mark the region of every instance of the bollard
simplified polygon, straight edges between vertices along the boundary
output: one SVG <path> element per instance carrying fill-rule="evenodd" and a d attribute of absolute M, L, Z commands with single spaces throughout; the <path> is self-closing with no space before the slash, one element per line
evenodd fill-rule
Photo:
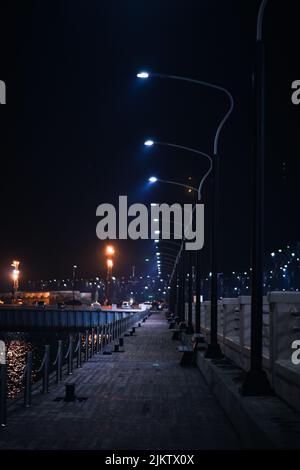
<path fill-rule="evenodd" d="M 97 326 L 96 333 L 96 354 L 100 353 L 99 352 L 99 330 L 100 332 L 99 326 Z"/>
<path fill-rule="evenodd" d="M 146 318 L 143 318 L 142 322 L 146 322 Z"/>
<path fill-rule="evenodd" d="M 77 356 L 77 368 L 81 368 L 82 366 L 82 357 L 81 353 L 82 345 L 82 335 L 80 332 L 78 335 L 78 339 Z"/>
<path fill-rule="evenodd" d="M 73 371 L 73 337 L 71 333 L 69 336 L 69 340 L 68 357 L 68 375 L 72 375 Z"/>
<path fill-rule="evenodd" d="M 67 402 L 72 402 L 76 400 L 75 389 L 75 384 L 66 384 L 65 387 L 65 396 L 64 401 Z"/>
<path fill-rule="evenodd" d="M 25 407 L 30 407 L 31 405 L 31 389 L 32 383 L 31 385 L 32 367 L 32 352 L 30 351 L 28 352 L 27 353 L 27 358 L 26 367 L 25 378 L 24 399 L 24 403 Z"/>
<path fill-rule="evenodd" d="M 88 330 L 86 330 L 85 335 L 85 361 L 87 362 L 89 358 L 89 337 Z"/>
<path fill-rule="evenodd" d="M 4 364 L 0 364 L 0 426 L 2 427 L 6 426 L 6 421 L 7 409 L 6 405 L 7 397 L 7 365 L 6 363 Z"/>
<path fill-rule="evenodd" d="M 141 323 L 139 321 L 138 326 L 139 327 L 141 327 Z"/>
<path fill-rule="evenodd" d="M 115 345 L 114 346 L 114 352 L 119 352 L 119 345 L 117 344 Z"/>
<path fill-rule="evenodd" d="M 42 392 L 43 393 L 48 393 L 49 389 L 49 373 L 50 353 L 50 345 L 45 345 L 45 351 L 44 360 L 45 360 L 43 369 L 44 369 L 43 373 Z"/>
<path fill-rule="evenodd" d="M 124 346 L 124 338 L 121 338 L 120 336 L 119 341 L 119 346 L 122 347 Z"/>

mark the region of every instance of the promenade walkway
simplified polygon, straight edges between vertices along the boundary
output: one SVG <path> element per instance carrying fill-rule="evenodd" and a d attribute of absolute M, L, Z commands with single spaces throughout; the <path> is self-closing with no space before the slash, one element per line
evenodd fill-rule
<path fill-rule="evenodd" d="M 66 380 L 76 382 L 76 394 L 80 397 L 87 397 L 87 400 L 68 403 L 54 400 L 64 395 L 64 384 L 52 386 L 47 396 L 39 395 L 34 397 L 32 407 L 28 409 L 21 407 L 9 416 L 7 427 L 0 429 L 0 449 L 47 449 L 114 450 L 132 449 L 137 450 L 236 449 L 240 447 L 239 439 L 221 408 L 207 386 L 198 368 L 184 368 L 179 365 L 180 355 L 177 350 L 178 343 L 171 340 L 171 334 L 166 321 L 162 314 L 154 314 L 136 330 L 136 336 L 124 338 L 125 352 L 108 355 L 99 354 L 94 357 L 80 369 L 75 370 L 74 375 Z"/>

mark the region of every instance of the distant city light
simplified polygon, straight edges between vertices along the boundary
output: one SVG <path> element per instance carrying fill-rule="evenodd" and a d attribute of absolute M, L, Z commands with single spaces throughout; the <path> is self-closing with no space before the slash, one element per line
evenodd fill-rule
<path fill-rule="evenodd" d="M 150 147 L 154 145 L 154 141 L 149 139 L 150 140 L 146 140 L 144 143 L 145 146 Z"/>

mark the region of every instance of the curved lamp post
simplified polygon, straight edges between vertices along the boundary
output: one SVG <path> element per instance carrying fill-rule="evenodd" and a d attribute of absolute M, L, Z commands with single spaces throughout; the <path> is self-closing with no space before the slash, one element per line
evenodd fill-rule
<path fill-rule="evenodd" d="M 205 173 L 200 182 L 198 190 L 198 199 L 200 202 L 202 195 L 202 188 L 205 181 L 209 175 L 212 170 L 213 165 L 212 158 L 206 153 L 193 148 L 172 143 L 167 142 L 163 142 L 151 140 L 149 139 L 144 142 L 145 147 L 151 147 L 155 145 L 165 146 L 187 151 L 191 153 L 199 155 L 204 157 L 208 159 L 210 164 L 208 171 Z M 196 188 L 192 188 L 190 189 L 194 189 Z"/>
<path fill-rule="evenodd" d="M 148 180 L 151 184 L 158 182 L 163 183 L 170 184 L 182 187 L 189 190 L 194 191 L 198 193 L 198 189 L 192 186 L 168 180 L 164 180 L 156 177 L 155 176 L 151 176 Z"/>
<path fill-rule="evenodd" d="M 263 236 L 264 214 L 264 176 L 265 154 L 265 55 L 263 37 L 263 21 L 267 0 L 263 0 L 258 11 L 256 39 L 256 60 L 253 84 L 255 93 L 257 115 L 256 116 L 256 129 L 254 137 L 256 144 L 254 159 L 253 198 L 253 204 L 252 209 L 253 213 L 252 244 L 252 268 L 251 325 L 251 338 L 250 369 L 247 373 L 241 388 L 241 394 L 248 395 L 262 396 L 272 394 L 272 390 L 263 367 L 262 362 L 263 344 L 262 340 L 263 336 L 262 332 L 263 322 Z"/>
<path fill-rule="evenodd" d="M 181 76 L 148 72 L 141 72 L 136 75 L 141 79 L 147 79 L 153 77 L 176 80 L 182 81 L 207 87 L 222 93 L 229 99 L 229 105 L 228 109 L 220 121 L 214 137 L 213 152 L 213 162 L 214 162 L 212 174 L 213 185 L 212 206 L 211 249 L 211 268 L 212 272 L 211 281 L 211 326 L 210 343 L 207 348 L 206 357 L 211 358 L 219 358 L 223 357 L 218 341 L 217 334 L 218 310 L 218 246 L 219 224 L 219 196 L 220 178 L 219 171 L 220 167 L 218 150 L 219 144 L 219 139 L 222 129 L 232 113 L 234 105 L 234 100 L 232 95 L 226 88 L 204 81 Z M 200 262 L 198 256 L 196 260 Z"/>

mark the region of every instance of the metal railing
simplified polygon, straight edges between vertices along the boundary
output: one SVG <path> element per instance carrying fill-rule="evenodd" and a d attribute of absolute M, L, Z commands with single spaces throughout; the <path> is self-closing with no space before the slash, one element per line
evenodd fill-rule
<path fill-rule="evenodd" d="M 102 325 L 88 329 L 83 332 L 69 334 L 67 351 L 65 353 L 63 340 L 58 340 L 56 355 L 55 360 L 51 363 L 50 354 L 51 350 L 50 345 L 45 345 L 43 358 L 39 367 L 36 371 L 37 374 L 41 374 L 41 380 L 36 385 L 40 388 L 43 395 L 49 392 L 50 379 L 55 378 L 56 385 L 63 380 L 65 370 L 68 377 L 74 373 L 74 360 L 76 359 L 76 368 L 81 368 L 84 362 L 88 362 L 94 355 L 107 350 L 109 344 L 119 337 L 119 345 L 123 347 L 124 341 L 121 337 L 131 326 L 134 331 L 134 324 L 149 316 L 149 311 L 145 310 L 138 313 L 130 314 L 124 317 Z M 32 351 L 27 351 L 26 363 L 21 376 L 24 387 L 23 399 L 25 407 L 30 407 L 32 403 L 33 369 L 33 355 Z M 5 426 L 7 422 L 7 364 L 0 364 L 0 425 Z"/>

